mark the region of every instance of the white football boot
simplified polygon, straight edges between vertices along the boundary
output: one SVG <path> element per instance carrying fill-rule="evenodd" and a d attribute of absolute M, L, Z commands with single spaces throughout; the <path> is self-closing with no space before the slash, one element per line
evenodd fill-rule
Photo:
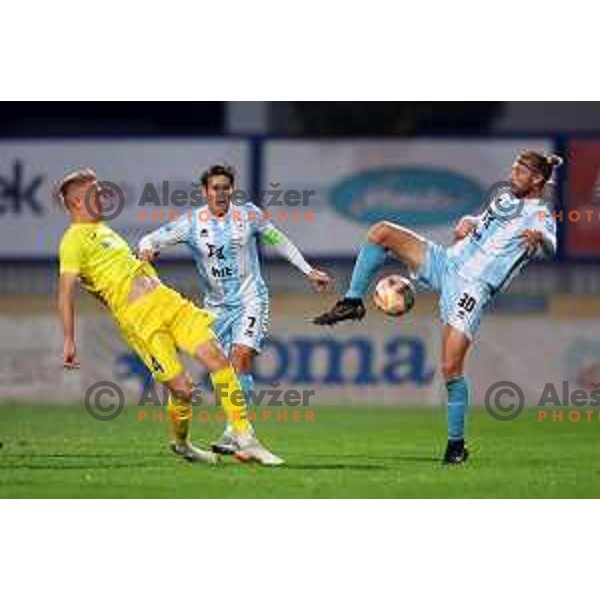
<path fill-rule="evenodd" d="M 198 448 L 189 443 L 178 443 L 174 441 L 170 443 L 170 449 L 176 454 L 189 462 L 206 464 L 211 465 L 216 465 L 219 459 L 217 455 L 210 451 L 206 451 Z"/>
<path fill-rule="evenodd" d="M 237 434 L 234 437 L 237 448 L 233 454 L 238 461 L 245 462 L 256 462 L 264 466 L 271 466 L 271 467 L 283 465 L 285 461 L 268 450 L 260 443 L 253 433 Z"/>
<path fill-rule="evenodd" d="M 229 423 L 225 429 L 220 438 L 211 444 L 211 448 L 214 453 L 221 455 L 234 455 L 238 449 L 238 445 L 235 436 L 233 428 Z"/>

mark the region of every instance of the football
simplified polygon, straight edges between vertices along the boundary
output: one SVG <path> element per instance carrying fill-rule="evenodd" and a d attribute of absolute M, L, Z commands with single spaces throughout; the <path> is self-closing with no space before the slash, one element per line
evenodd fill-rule
<path fill-rule="evenodd" d="M 414 286 L 410 280 L 399 275 L 390 275 L 381 279 L 376 285 L 373 298 L 376 305 L 381 311 L 390 316 L 399 316 L 408 313 L 414 305 L 416 292 Z"/>

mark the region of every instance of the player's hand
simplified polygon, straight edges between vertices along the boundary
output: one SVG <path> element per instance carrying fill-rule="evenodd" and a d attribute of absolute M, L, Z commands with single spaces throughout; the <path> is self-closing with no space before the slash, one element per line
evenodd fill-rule
<path fill-rule="evenodd" d="M 64 342 L 63 355 L 63 365 L 65 369 L 72 370 L 80 368 L 80 362 L 77 356 L 76 348 L 74 342 L 67 340 Z"/>
<path fill-rule="evenodd" d="M 160 253 L 151 249 L 146 249 L 142 250 L 139 250 L 138 254 L 138 258 L 143 261 L 148 262 L 153 262 L 158 259 Z"/>
<path fill-rule="evenodd" d="M 524 230 L 520 235 L 521 239 L 526 249 L 529 256 L 535 253 L 536 250 L 542 245 L 543 239 L 541 231 L 532 229 Z"/>
<path fill-rule="evenodd" d="M 314 269 L 307 274 L 308 278 L 315 289 L 320 292 L 326 292 L 330 287 L 332 279 L 327 273 Z"/>
<path fill-rule="evenodd" d="M 476 228 L 476 223 L 470 219 L 466 218 L 462 218 L 457 225 L 454 230 L 454 242 L 464 239 L 472 230 Z"/>

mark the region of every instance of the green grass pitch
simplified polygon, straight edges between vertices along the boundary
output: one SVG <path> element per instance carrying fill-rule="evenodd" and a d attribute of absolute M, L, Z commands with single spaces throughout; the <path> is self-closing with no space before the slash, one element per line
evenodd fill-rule
<path fill-rule="evenodd" d="M 128 408 L 113 422 L 96 422 L 80 407 L 0 405 L 0 497 L 69 498 L 373 498 L 600 497 L 600 422 L 537 422 L 536 411 L 525 411 L 517 420 L 507 423 L 495 421 L 482 410 L 473 410 L 469 422 L 471 461 L 462 467 L 446 468 L 438 462 L 445 445 L 445 414 L 443 410 L 351 407 L 314 407 L 315 423 L 259 423 L 256 430 L 269 447 L 287 459 L 286 467 L 271 470 L 226 459 L 216 468 L 186 464 L 166 450 L 167 423 L 138 422 L 136 408 Z M 206 443 L 220 432 L 220 424 L 193 422 L 193 440 Z"/>

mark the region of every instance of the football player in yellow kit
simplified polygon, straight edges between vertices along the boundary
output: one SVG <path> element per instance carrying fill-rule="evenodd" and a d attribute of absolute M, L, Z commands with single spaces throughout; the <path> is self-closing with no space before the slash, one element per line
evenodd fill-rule
<path fill-rule="evenodd" d="M 160 282 L 151 265 L 135 257 L 125 240 L 102 222 L 103 198 L 96 174 L 92 169 L 81 169 L 66 176 L 59 185 L 58 194 L 71 219 L 71 224 L 64 234 L 60 246 L 59 310 L 64 334 L 63 364 L 65 368 L 72 369 L 80 366 L 75 343 L 75 292 L 78 282 L 101 301 L 111 312 L 124 339 L 140 357 L 158 382 L 166 383 L 171 393 L 167 410 L 171 427 L 171 449 L 178 455 L 190 461 L 212 464 L 217 463 L 217 455 L 193 446 L 190 441 L 189 430 L 192 416 L 190 379 L 178 358 L 177 348 L 190 355 L 207 368 L 229 422 L 239 440 L 239 451 L 235 456 L 242 461 L 254 461 L 271 466 L 281 465 L 284 461 L 263 447 L 255 437 L 247 419 L 240 385 L 234 370 L 223 353 L 211 329 L 214 319 L 210 312 L 200 309 Z"/>

